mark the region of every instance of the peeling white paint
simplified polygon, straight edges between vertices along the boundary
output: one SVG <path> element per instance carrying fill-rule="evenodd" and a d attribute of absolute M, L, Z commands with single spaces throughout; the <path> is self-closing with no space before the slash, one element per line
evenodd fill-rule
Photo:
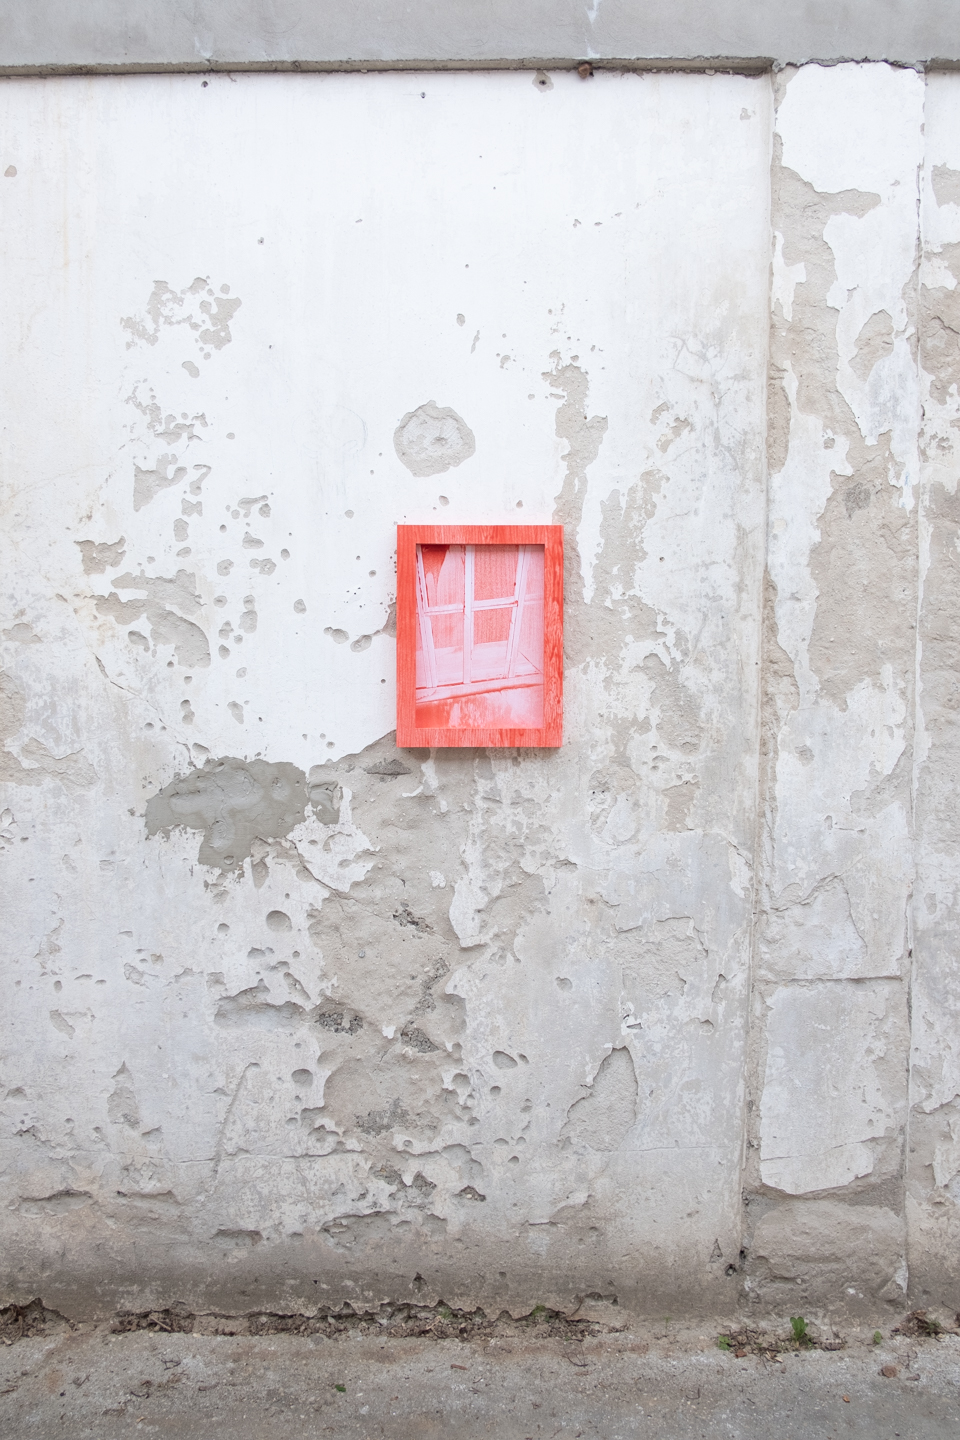
<path fill-rule="evenodd" d="M 0 193 L 12 260 L 0 354 L 8 411 L 3 539 L 1 842 L 10 904 L 6 993 L 12 1036 L 0 1078 L 10 1292 L 73 1311 L 170 1302 L 245 1307 L 254 1277 L 273 1308 L 410 1298 L 519 1309 L 617 1292 L 625 1308 L 784 1305 L 787 1283 L 808 1307 L 901 1305 L 908 1282 L 951 1297 L 960 1199 L 955 744 L 960 369 L 954 309 L 960 236 L 960 79 L 850 63 L 763 77 L 554 73 L 547 88 L 523 74 L 139 77 L 0 84 L 1 129 L 17 168 Z M 397 751 L 393 741 L 393 525 L 400 520 L 476 523 L 556 520 L 566 531 L 565 744 L 556 752 Z"/>
<path fill-rule="evenodd" d="M 761 1125 L 761 1173 L 764 1184 L 790 1195 L 838 1189 L 872 1172 L 880 1159 L 889 1171 L 900 1162 L 897 1129 L 903 1118 L 903 1097 L 895 1050 L 904 1015 L 896 1013 L 898 988 L 882 981 L 864 985 L 824 984 L 784 986 L 775 992 L 770 1002 Z"/>
<path fill-rule="evenodd" d="M 771 294 L 771 306 L 779 305 L 785 318 L 788 322 L 792 320 L 793 297 L 797 285 L 806 282 L 806 265 L 802 262 L 788 266 L 783 260 L 783 235 L 778 231 L 774 231 L 774 251 L 772 265 Z"/>
<path fill-rule="evenodd" d="M 139 1272 L 167 1284 L 167 1224 L 207 1296 L 238 1292 L 254 1263 L 279 1304 L 316 1303 L 311 1277 L 345 1297 L 357 1288 L 520 1306 L 618 1289 L 639 1304 L 678 1284 L 699 1296 L 733 1290 L 715 1255 L 739 1251 L 741 1105 L 753 873 L 768 251 L 769 83 L 747 78 L 554 74 L 552 89 L 505 75 L 160 77 L 0 87 L 18 183 L 0 195 L 19 277 L 3 360 L 13 414 L 7 572 L 23 573 L 4 639 L 12 703 L 5 776 L 14 793 L 14 1020 L 30 1051 L 11 1061 L 10 1198 L 83 1191 L 91 1203 L 56 1220 L 100 1236 L 98 1294 L 128 1285 L 124 1245 L 136 1234 Z M 539 521 L 554 517 L 567 527 L 566 743 L 558 753 L 396 752 L 393 742 L 394 523 Z M 38 1216 L 18 1211 L 25 1256 L 42 1255 L 49 1240 Z M 74 1305 L 90 1304 L 80 1244 L 77 1271 L 61 1280 Z"/>

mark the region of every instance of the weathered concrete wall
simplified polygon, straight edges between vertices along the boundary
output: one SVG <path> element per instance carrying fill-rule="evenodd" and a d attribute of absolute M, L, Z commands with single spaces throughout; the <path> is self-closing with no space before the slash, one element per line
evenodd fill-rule
<path fill-rule="evenodd" d="M 763 741 L 765 850 L 757 934 L 752 1076 L 758 1095 L 747 1176 L 749 1217 L 755 1227 L 749 1288 L 796 1297 L 798 1281 L 819 1291 L 824 1252 L 833 1259 L 856 1300 L 900 1299 L 906 1282 L 902 1179 L 909 1041 L 909 903 L 912 877 L 911 798 L 916 649 L 918 432 L 920 405 L 917 365 L 917 183 L 921 159 L 924 82 L 916 73 L 882 66 L 810 68 L 778 76 L 772 184 L 773 267 L 768 452 L 770 462 Z"/>
<path fill-rule="evenodd" d="M 960 276 L 960 89 L 943 75 L 929 77 L 925 109 L 925 162 L 921 194 L 920 347 L 922 416 L 919 522 L 919 608 L 917 739 L 914 783 L 918 836 L 913 923 L 913 1040 L 910 1074 L 911 1111 L 907 1203 L 910 1267 L 920 1294 L 938 1295 L 947 1284 L 955 1294 L 960 1284 L 960 1125 L 957 1118 L 960 1095 L 958 928 L 958 706 L 960 667 L 957 645 L 960 594 L 958 544 L 960 456 L 956 441 L 960 403 L 958 357 L 957 287 Z"/>
<path fill-rule="evenodd" d="M 844 64 L 763 76 L 522 74 L 149 77 L 9 81 L 0 88 L 0 204 L 13 255 L 2 350 L 5 425 L 3 766 L 9 945 L 2 1146 L 5 1290 L 75 1312 L 170 1302 L 242 1310 L 415 1298 L 522 1311 L 538 1301 L 590 1314 L 612 1297 L 634 1309 L 901 1305 L 907 1293 L 958 1304 L 958 1178 L 953 761 L 957 327 L 951 312 L 960 209 L 959 76 Z M 558 520 L 567 527 L 566 742 L 558 752 L 397 751 L 393 739 L 393 524 L 433 518 Z M 430 475 L 394 433 L 421 406 L 465 437 L 452 467 Z"/>
<path fill-rule="evenodd" d="M 740 1163 L 753 848 L 767 312 L 769 86 L 766 80 L 502 76 L 169 78 L 9 83 L 2 92 L 12 176 L 3 195 L 19 284 L 4 366 L 12 408 L 8 753 L 16 930 L 9 1018 L 19 1045 L 8 1061 L 8 1198 L 16 1285 L 65 1304 L 170 1291 L 196 1304 L 309 1303 L 346 1296 L 444 1296 L 449 1302 L 574 1304 L 586 1293 L 720 1305 L 733 1296 L 740 1235 Z M 393 523 L 436 515 L 471 521 L 556 518 L 567 525 L 567 743 L 559 752 L 396 754 L 393 731 Z M 475 453 L 442 475 L 414 476 L 393 447 L 398 421 L 426 401 L 455 409 L 475 436 Z"/>
<path fill-rule="evenodd" d="M 0 69 L 70 69 L 222 67 L 503 64 L 530 65 L 540 59 L 684 64 L 717 61 L 739 65 L 870 59 L 912 65 L 937 60 L 960 60 L 955 8 L 946 0 L 717 0 L 515 0 L 408 0 L 402 5 L 363 0 L 304 5 L 294 0 L 192 0 L 88 0 L 82 7 L 71 0 L 0 0 Z"/>

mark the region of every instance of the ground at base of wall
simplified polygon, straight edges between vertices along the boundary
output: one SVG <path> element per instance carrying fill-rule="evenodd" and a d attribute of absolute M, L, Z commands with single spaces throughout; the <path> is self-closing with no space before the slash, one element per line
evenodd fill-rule
<path fill-rule="evenodd" d="M 829 1338 L 811 1325 L 813 1346 L 797 1345 L 790 1325 L 749 1333 L 719 1322 L 682 1327 L 671 1322 L 576 1338 L 562 1328 L 538 1337 L 535 1330 L 485 1338 L 387 1338 L 349 1329 L 331 1338 L 282 1332 L 236 1335 L 191 1333 L 150 1322 L 156 1328 L 122 1329 L 119 1322 L 74 1325 L 34 1307 L 0 1338 L 0 1435 L 110 1440 L 135 1434 L 191 1440 L 275 1440 L 317 1436 L 430 1440 L 454 1431 L 465 1440 L 579 1440 L 685 1440 L 707 1436 L 746 1440 L 839 1440 L 839 1436 L 878 1440 L 954 1440 L 960 1380 L 960 1336 L 947 1330 L 931 1335 L 931 1317 L 910 1317 L 895 1330 L 860 1328 Z M 841 1340 L 841 1350 L 817 1348 Z"/>

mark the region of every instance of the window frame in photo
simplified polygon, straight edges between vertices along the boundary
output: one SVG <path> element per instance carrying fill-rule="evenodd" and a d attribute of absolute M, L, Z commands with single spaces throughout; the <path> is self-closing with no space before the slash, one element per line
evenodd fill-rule
<path fill-rule="evenodd" d="M 439 747 L 532 747 L 555 748 L 562 744 L 563 626 L 563 527 L 558 525 L 507 525 L 461 526 L 397 525 L 397 746 L 406 748 Z M 544 552 L 543 637 L 543 724 L 535 727 L 484 727 L 418 726 L 416 719 L 416 661 L 419 618 L 416 593 L 423 577 L 418 572 L 418 547 L 431 545 L 472 547 L 487 546 L 542 547 Z M 504 608 L 501 600 L 484 608 Z M 465 610 L 469 605 L 469 597 L 465 595 Z"/>

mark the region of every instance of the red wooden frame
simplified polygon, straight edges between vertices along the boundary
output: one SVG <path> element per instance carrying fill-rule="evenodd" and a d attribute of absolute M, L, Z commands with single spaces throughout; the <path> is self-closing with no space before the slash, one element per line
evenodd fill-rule
<path fill-rule="evenodd" d="M 562 742 L 563 599 L 563 527 L 558 525 L 449 526 L 399 525 L 397 529 L 397 745 L 404 747 L 558 747 Z M 475 599 L 477 547 L 520 547 L 513 571 L 513 594 Z M 447 604 L 438 603 L 438 584 L 451 547 L 457 547 L 450 559 L 464 599 Z M 487 620 L 480 626 L 489 634 L 508 625 L 508 634 L 490 643 L 477 641 L 475 612 L 508 612 L 499 621 Z M 436 648 L 437 625 L 445 621 L 444 635 L 462 634 L 459 648 Z M 521 724 L 482 723 L 484 709 L 492 714 L 521 713 Z M 542 666 L 538 670 L 539 605 L 540 549 L 542 553 Z M 490 574 L 494 558 L 478 557 L 485 576 Z M 426 559 L 420 547 L 445 547 Z M 418 700 L 418 648 L 421 668 Z"/>

